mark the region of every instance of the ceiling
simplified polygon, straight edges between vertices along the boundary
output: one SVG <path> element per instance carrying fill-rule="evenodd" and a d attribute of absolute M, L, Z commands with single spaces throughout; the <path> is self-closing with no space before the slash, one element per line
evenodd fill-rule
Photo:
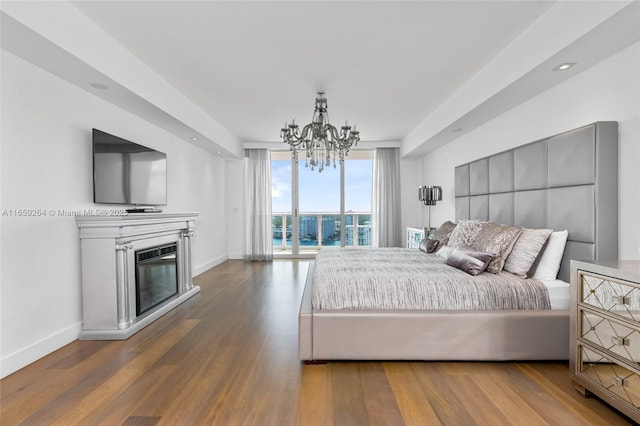
<path fill-rule="evenodd" d="M 294 117 L 302 124 L 311 121 L 316 91 L 325 90 L 332 122 L 341 123 L 346 119 L 356 122 L 364 138 L 371 140 L 400 140 L 426 116 L 542 13 L 551 3 L 535 2 L 188 2 L 85 2 L 73 3 L 76 7 L 243 141 L 278 141 L 280 127 Z"/>
<path fill-rule="evenodd" d="M 431 125 L 429 118 L 442 116 L 444 109 L 456 110 L 452 100 L 477 86 L 481 88 L 522 65 L 517 57 L 513 69 L 497 72 L 490 80 L 477 77 L 502 58 L 509 68 L 510 48 L 530 34 L 557 3 L 550 1 L 280 1 L 73 1 L 71 5 L 111 39 L 146 65 L 149 69 L 232 136 L 239 145 L 264 144 L 280 147 L 279 130 L 286 120 L 306 124 L 311 119 L 316 91 L 326 91 L 331 122 L 339 126 L 346 120 L 357 124 L 364 142 L 407 142 L 406 154 L 419 154 L 443 144 L 490 118 L 572 75 L 554 76 L 547 65 L 536 72 L 536 67 L 547 61 L 561 60 L 570 49 L 580 52 L 580 63 L 593 63 L 640 39 L 640 29 L 625 31 L 613 42 L 593 43 L 593 31 L 606 27 L 607 19 L 588 25 L 590 31 L 557 44 L 563 48 L 543 55 L 521 50 L 516 54 L 536 60 L 514 78 L 504 78 L 500 87 L 460 112 Z M 86 88 L 88 79 L 108 86 L 111 92 L 100 95 L 134 111 L 157 109 L 148 115 L 166 125 L 171 119 L 180 121 L 178 114 L 168 112 L 155 102 L 125 93 L 136 89 L 119 80 L 79 74 L 70 77 L 72 68 L 82 67 L 77 56 L 60 53 L 55 65 L 45 59 L 53 55 L 31 53 L 31 60 L 41 66 L 69 70 L 56 72 Z M 186 138 L 190 133 L 208 140 L 206 129 L 183 121 L 175 132 Z M 3 41 L 3 46 L 28 57 L 25 46 Z M 619 25 L 599 35 L 608 41 L 619 29 Z M 211 151 L 224 146 L 211 137 Z M 593 49 L 579 48 L 588 39 Z M 20 21 L 20 14 L 11 12 L 13 17 Z M 46 39 L 45 29 L 38 33 Z"/>

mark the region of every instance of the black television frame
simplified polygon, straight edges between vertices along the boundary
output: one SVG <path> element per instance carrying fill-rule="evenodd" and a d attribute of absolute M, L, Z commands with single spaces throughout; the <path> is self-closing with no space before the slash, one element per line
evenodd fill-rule
<path fill-rule="evenodd" d="M 93 202 L 96 204 L 108 204 L 138 206 L 166 206 L 168 197 L 168 157 L 166 153 L 103 131 L 95 128 L 92 128 L 92 156 Z M 136 200 L 114 201 L 97 199 L 96 182 L 96 146 L 98 138 L 108 139 L 112 141 L 114 146 L 118 144 L 130 147 L 133 152 L 149 151 L 160 154 L 164 156 L 165 168 L 164 177 L 163 200 Z M 127 209 L 133 212 L 157 212 L 162 210 L 152 208 Z M 116 150 L 113 152 L 122 152 Z"/>

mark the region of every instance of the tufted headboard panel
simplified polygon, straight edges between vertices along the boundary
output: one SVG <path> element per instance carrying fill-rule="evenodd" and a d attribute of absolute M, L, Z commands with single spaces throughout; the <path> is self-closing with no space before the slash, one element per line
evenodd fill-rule
<path fill-rule="evenodd" d="M 618 139 L 616 122 L 597 122 L 586 126 L 540 140 L 459 166 L 455 168 L 455 199 L 456 219 L 477 219 L 532 228 L 546 228 L 570 231 L 558 278 L 569 282 L 569 259 L 589 261 L 613 260 L 617 258 L 618 236 Z"/>

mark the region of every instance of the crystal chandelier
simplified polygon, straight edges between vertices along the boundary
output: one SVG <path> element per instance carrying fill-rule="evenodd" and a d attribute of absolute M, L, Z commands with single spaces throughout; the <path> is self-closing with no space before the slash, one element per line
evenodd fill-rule
<path fill-rule="evenodd" d="M 324 96 L 324 92 L 318 92 L 315 102 L 315 107 L 312 122 L 306 125 L 300 130 L 294 119 L 290 125 L 285 122 L 280 135 L 284 142 L 289 144 L 293 159 L 298 162 L 299 151 L 305 152 L 305 165 L 313 170 L 317 167 L 320 172 L 332 163 L 336 168 L 336 157 L 341 165 L 353 145 L 357 146 L 360 137 L 355 125 L 351 128 L 346 121 L 339 131 L 334 126 L 330 124 L 327 109 L 327 100 Z"/>

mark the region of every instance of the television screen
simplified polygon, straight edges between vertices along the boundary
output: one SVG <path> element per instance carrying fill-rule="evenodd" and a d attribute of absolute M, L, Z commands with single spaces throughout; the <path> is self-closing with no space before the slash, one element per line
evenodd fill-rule
<path fill-rule="evenodd" d="M 167 163 L 166 154 L 101 131 L 93 128 L 94 203 L 144 205 L 166 205 Z"/>

